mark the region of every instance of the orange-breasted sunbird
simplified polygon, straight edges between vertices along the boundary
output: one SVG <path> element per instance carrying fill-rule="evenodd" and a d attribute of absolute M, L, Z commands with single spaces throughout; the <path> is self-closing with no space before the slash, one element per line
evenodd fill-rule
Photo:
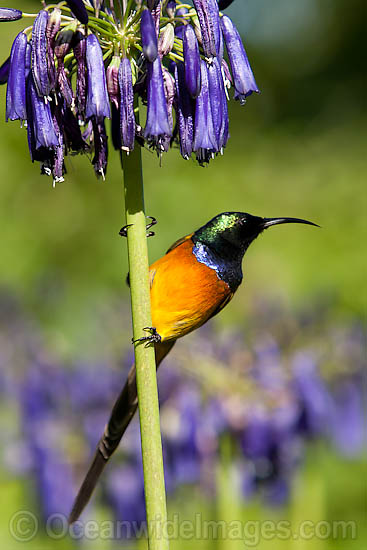
<path fill-rule="evenodd" d="M 179 338 L 198 328 L 224 308 L 229 302 L 242 281 L 242 259 L 249 245 L 266 229 L 275 225 L 287 223 L 297 223 L 317 225 L 309 221 L 296 218 L 264 218 L 240 212 L 226 212 L 218 215 L 194 232 L 176 241 L 161 258 L 150 266 L 150 287 L 152 322 L 151 335 L 138 340 L 154 343 L 157 368 Z M 111 414 L 97 448 L 91 465 L 77 496 L 69 519 L 71 523 L 76 521 L 87 503 L 100 476 L 109 459 L 117 447 L 138 406 L 135 365 L 130 370 L 125 384 L 113 407 Z"/>

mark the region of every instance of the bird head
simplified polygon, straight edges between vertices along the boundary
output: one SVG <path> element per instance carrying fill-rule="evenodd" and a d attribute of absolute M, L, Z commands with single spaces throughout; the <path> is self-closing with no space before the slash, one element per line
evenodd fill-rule
<path fill-rule="evenodd" d="M 210 247 L 223 257 L 231 257 L 239 255 L 243 256 L 248 247 L 258 235 L 266 229 L 275 225 L 289 223 L 298 223 L 318 226 L 312 222 L 303 219 L 286 217 L 276 218 L 264 218 L 241 212 L 224 212 L 216 216 L 206 224 L 196 231 L 193 236 L 194 243 L 198 241 Z"/>

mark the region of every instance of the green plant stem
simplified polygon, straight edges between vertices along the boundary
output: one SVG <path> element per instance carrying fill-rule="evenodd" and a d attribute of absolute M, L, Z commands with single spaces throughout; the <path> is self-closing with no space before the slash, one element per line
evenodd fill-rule
<path fill-rule="evenodd" d="M 169 550 L 169 541 L 165 537 L 167 516 L 159 412 L 154 345 L 145 347 L 144 343 L 135 343 L 135 358 L 141 437 L 148 536 L 149 550 Z M 127 231 L 128 254 L 129 266 L 133 331 L 134 340 L 148 334 L 142 328 L 152 326 L 150 303 L 149 269 L 144 204 L 141 149 L 136 143 L 135 150 L 128 155 L 122 152 L 122 163 L 124 180 L 126 223 L 130 225 Z"/>

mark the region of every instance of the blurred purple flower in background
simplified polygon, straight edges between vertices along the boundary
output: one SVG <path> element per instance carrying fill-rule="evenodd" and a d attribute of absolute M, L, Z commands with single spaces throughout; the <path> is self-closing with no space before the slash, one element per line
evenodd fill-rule
<path fill-rule="evenodd" d="M 289 353 L 272 335 L 282 333 L 284 326 L 292 326 L 293 333 L 287 333 L 288 344 L 298 334 L 295 319 L 291 323 L 282 309 L 271 317 L 268 310 L 265 324 L 260 323 L 246 345 L 240 331 L 218 337 L 208 325 L 193 336 L 190 343 L 182 342 L 159 374 L 159 387 L 166 484 L 171 495 L 186 485 L 199 486 L 208 494 L 215 492 L 215 478 L 223 440 L 231 440 L 231 459 L 236 470 L 245 501 L 258 494 L 270 505 L 278 506 L 286 503 L 292 488 L 292 480 L 303 461 L 308 441 L 323 440 L 347 457 L 352 458 L 361 454 L 364 442 L 361 375 L 363 366 L 360 327 L 356 325 L 336 332 L 333 327 L 325 328 L 327 338 L 336 340 L 333 373 L 324 368 L 315 334 L 305 338 L 304 345 Z M 12 473 L 30 479 L 39 503 L 39 515 L 45 519 L 52 513 L 68 513 L 77 483 L 79 469 L 88 461 L 107 419 L 110 407 L 126 373 L 114 359 L 100 363 L 81 362 L 68 366 L 46 354 L 36 333 L 24 323 L 21 313 L 6 295 L 0 296 L 0 394 L 18 402 L 20 411 L 20 436 L 10 431 L 2 465 Z M 102 486 L 102 499 L 117 520 L 123 520 L 126 527 L 119 535 L 125 538 L 134 537 L 134 532 L 127 528 L 130 522 L 139 527 L 145 519 L 143 483 L 138 424 L 134 422 L 127 431 L 125 439 L 108 471 Z M 131 350 L 123 362 L 127 369 L 131 358 Z M 27 346 L 16 346 L 20 336 Z M 13 367 L 18 364 L 26 365 L 23 370 Z"/>

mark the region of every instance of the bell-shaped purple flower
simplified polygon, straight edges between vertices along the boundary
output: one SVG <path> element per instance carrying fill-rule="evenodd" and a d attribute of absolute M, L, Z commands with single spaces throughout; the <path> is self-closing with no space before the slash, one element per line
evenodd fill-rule
<path fill-rule="evenodd" d="M 192 98 L 195 98 L 199 95 L 201 87 L 201 71 L 200 64 L 201 62 L 198 42 L 194 31 L 191 25 L 186 25 L 183 30 L 183 50 L 184 58 L 185 78 L 186 86 Z"/>
<path fill-rule="evenodd" d="M 22 32 L 20 32 L 15 39 L 11 48 L 10 67 L 7 89 L 6 102 L 6 120 L 26 120 L 27 116 L 26 109 L 26 61 L 27 39 L 26 35 Z"/>
<path fill-rule="evenodd" d="M 171 132 L 168 117 L 164 86 L 161 63 L 160 59 L 158 58 L 152 63 L 148 63 L 147 80 L 147 118 L 144 132 L 144 136 L 147 140 L 157 144 L 166 136 L 170 136 Z"/>
<path fill-rule="evenodd" d="M 122 58 L 119 69 L 118 75 L 118 79 L 120 91 L 120 131 L 121 145 L 122 149 L 128 152 L 134 150 L 135 134 L 134 96 L 132 80 L 132 73 L 130 61 L 128 58 Z"/>
<path fill-rule="evenodd" d="M 86 25 L 88 22 L 88 13 L 84 4 L 83 0 L 66 0 L 66 2 L 68 6 L 71 10 L 75 16 L 82 24 Z"/>
<path fill-rule="evenodd" d="M 31 131 L 33 132 L 34 144 L 34 149 L 37 150 L 41 148 L 45 148 L 48 149 L 57 147 L 59 143 L 55 130 L 53 122 L 49 103 L 47 103 L 38 95 L 35 83 L 34 84 L 33 74 L 28 78 L 27 91 L 27 114 L 28 126 L 31 126 Z"/>
<path fill-rule="evenodd" d="M 10 55 L 3 63 L 0 67 L 0 85 L 7 83 L 10 69 Z"/>
<path fill-rule="evenodd" d="M 223 52 L 224 48 L 223 39 L 220 20 L 219 11 L 217 0 L 208 0 L 209 11 L 211 15 L 211 19 L 213 24 L 213 30 L 216 50 L 216 54 L 221 60 L 223 57 Z"/>
<path fill-rule="evenodd" d="M 218 152 L 222 150 L 225 147 L 228 140 L 228 129 L 229 125 L 227 101 L 221 68 L 218 58 L 215 58 L 212 64 L 208 66 L 209 91 L 213 124 L 215 134 L 218 148 Z"/>
<path fill-rule="evenodd" d="M 213 3 L 209 0 L 193 0 L 194 5 L 196 10 L 200 25 L 202 40 L 202 44 L 205 56 L 209 59 L 216 56 L 217 52 L 215 34 L 215 21 L 218 16 L 219 18 L 218 7 L 216 5 L 216 12 L 213 8 Z"/>
<path fill-rule="evenodd" d="M 33 79 L 39 96 L 41 97 L 48 98 L 52 89 L 52 84 L 49 77 L 47 57 L 47 39 L 46 32 L 49 16 L 48 12 L 44 10 L 41 10 L 35 19 L 32 30 L 32 69 Z"/>
<path fill-rule="evenodd" d="M 241 104 L 245 104 L 245 99 L 254 92 L 259 93 L 259 90 L 255 81 L 253 73 L 250 65 L 240 36 L 236 28 L 231 20 L 228 16 L 223 16 L 221 19 L 222 28 L 234 80 L 235 92 L 235 99 L 239 100 Z"/>
<path fill-rule="evenodd" d="M 183 63 L 176 64 L 174 70 L 176 86 L 177 103 L 176 108 L 179 134 L 180 150 L 181 154 L 184 159 L 189 159 L 193 151 L 194 129 L 194 112 L 193 101 L 187 89 L 185 81 L 185 73 Z"/>
<path fill-rule="evenodd" d="M 16 9 L 10 8 L 0 8 L 0 22 L 6 22 L 18 20 L 23 17 L 22 16 L 22 11 Z"/>
<path fill-rule="evenodd" d="M 158 55 L 158 50 L 157 35 L 154 21 L 151 13 L 148 9 L 144 9 L 142 13 L 141 18 L 141 36 L 142 46 L 144 57 L 150 62 L 154 62 Z"/>
<path fill-rule="evenodd" d="M 206 62 L 202 59 L 201 64 L 201 80 L 202 84 L 200 93 L 196 101 L 195 120 L 195 133 L 193 150 L 196 152 L 197 158 L 200 164 L 204 162 L 209 162 L 212 154 L 218 150 L 213 124 L 212 114 L 209 90 L 208 71 Z"/>
<path fill-rule="evenodd" d="M 87 118 L 94 116 L 98 118 L 105 117 L 110 117 L 110 108 L 107 90 L 106 80 L 103 60 L 103 56 L 101 48 L 97 38 L 93 33 L 86 38 L 86 54 L 88 81 L 87 90 L 86 113 Z"/>

